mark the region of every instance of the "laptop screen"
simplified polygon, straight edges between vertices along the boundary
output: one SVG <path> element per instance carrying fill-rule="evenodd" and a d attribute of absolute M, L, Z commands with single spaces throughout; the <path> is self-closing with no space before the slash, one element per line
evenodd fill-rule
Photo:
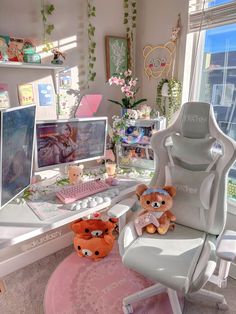
<path fill-rule="evenodd" d="M 98 94 L 90 94 L 92 95 L 87 95 L 83 96 L 78 107 L 76 111 L 75 116 L 77 118 L 93 117 L 93 116 L 97 111 L 102 100 L 102 95 Z"/>

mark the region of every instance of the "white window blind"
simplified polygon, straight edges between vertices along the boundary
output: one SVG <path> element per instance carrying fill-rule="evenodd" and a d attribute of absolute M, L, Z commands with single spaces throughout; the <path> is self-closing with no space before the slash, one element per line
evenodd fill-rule
<path fill-rule="evenodd" d="M 196 32 L 201 28 L 202 30 L 228 24 L 236 23 L 236 0 L 231 1 L 231 2 L 219 5 L 214 5 L 214 0 L 189 0 L 189 32 Z"/>

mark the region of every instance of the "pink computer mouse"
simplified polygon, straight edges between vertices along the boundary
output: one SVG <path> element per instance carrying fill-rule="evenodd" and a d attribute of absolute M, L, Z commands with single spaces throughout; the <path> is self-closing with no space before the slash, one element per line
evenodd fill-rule
<path fill-rule="evenodd" d="M 119 181 L 117 179 L 110 177 L 106 179 L 106 183 L 112 186 L 115 186 L 119 184 Z"/>

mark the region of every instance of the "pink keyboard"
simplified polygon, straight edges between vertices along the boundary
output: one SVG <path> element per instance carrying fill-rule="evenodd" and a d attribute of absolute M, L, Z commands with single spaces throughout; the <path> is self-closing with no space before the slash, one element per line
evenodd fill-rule
<path fill-rule="evenodd" d="M 93 180 L 95 181 L 91 181 L 75 184 L 77 185 L 70 186 L 66 186 L 56 193 L 56 196 L 65 204 L 71 203 L 75 201 L 86 197 L 97 193 L 108 189 L 110 186 L 103 181 L 99 180 Z"/>

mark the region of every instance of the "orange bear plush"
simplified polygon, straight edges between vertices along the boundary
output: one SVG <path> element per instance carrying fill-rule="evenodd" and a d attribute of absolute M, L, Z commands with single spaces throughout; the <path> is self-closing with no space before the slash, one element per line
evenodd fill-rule
<path fill-rule="evenodd" d="M 143 210 L 140 216 L 136 218 L 134 223 L 136 228 L 137 233 L 141 236 L 143 227 L 149 233 L 155 233 L 156 231 L 160 234 L 165 234 L 169 229 L 173 230 L 175 226 L 171 222 L 176 220 L 176 217 L 172 214 L 170 210 L 173 204 L 173 198 L 176 193 L 176 188 L 173 186 L 165 186 L 162 188 L 148 188 L 146 185 L 142 184 L 136 188 L 136 194 L 139 200 Z"/>
<path fill-rule="evenodd" d="M 113 229 L 114 229 L 117 222 L 117 218 L 111 218 L 107 221 L 104 221 L 100 219 L 90 219 L 86 220 L 80 219 L 74 222 L 71 226 L 71 228 L 76 235 L 81 238 L 85 239 L 89 239 L 93 237 L 104 237 L 105 235 L 112 234 Z"/>
<path fill-rule="evenodd" d="M 114 235 L 106 235 L 102 238 L 95 237 L 88 240 L 82 238 L 76 237 L 74 239 L 74 246 L 79 256 L 91 258 L 92 260 L 97 261 L 103 258 L 109 254 L 113 247 L 114 241 L 115 240 L 113 236 Z"/>
<path fill-rule="evenodd" d="M 74 245 L 75 249 L 79 256 L 87 257 L 92 259 L 96 261 L 101 259 L 107 255 L 112 250 L 115 239 L 112 233 L 118 220 L 114 218 L 110 218 L 109 221 L 103 221 L 99 219 L 95 219 L 83 220 L 81 219 L 72 224 L 71 228 L 75 233 L 74 241 Z"/>

